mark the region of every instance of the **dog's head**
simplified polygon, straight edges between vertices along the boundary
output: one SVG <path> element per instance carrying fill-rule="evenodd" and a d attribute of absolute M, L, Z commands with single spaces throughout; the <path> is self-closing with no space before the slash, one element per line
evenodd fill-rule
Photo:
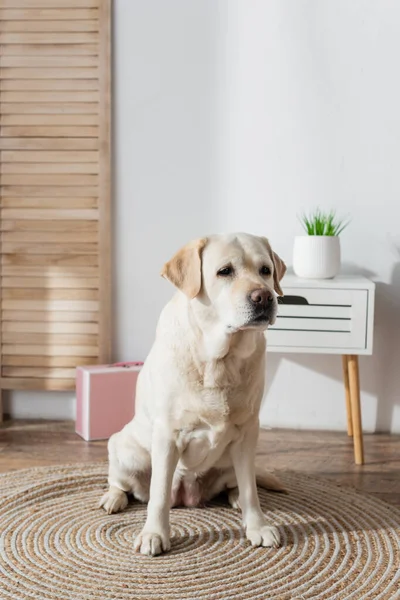
<path fill-rule="evenodd" d="M 277 254 L 273 252 L 266 238 L 245 234 L 233 234 L 231 235 L 217 235 L 191 242 L 179 251 L 163 268 L 162 275 L 170 281 L 190 299 L 201 303 L 210 314 L 210 318 L 215 317 L 230 331 L 253 328 L 264 329 L 275 321 L 277 310 L 277 295 L 283 296 L 280 283 L 287 267 Z"/>

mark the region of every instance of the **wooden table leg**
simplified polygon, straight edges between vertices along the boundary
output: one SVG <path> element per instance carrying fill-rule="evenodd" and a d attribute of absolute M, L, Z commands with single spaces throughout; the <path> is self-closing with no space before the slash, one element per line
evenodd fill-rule
<path fill-rule="evenodd" d="M 343 371 L 343 375 L 345 391 L 346 404 L 347 426 L 347 431 L 349 436 L 353 436 L 352 413 L 351 409 L 350 388 L 349 381 L 348 362 L 348 358 L 347 354 L 342 356 Z"/>
<path fill-rule="evenodd" d="M 348 369 L 350 394 L 352 421 L 354 446 L 355 463 L 358 465 L 362 465 L 364 461 L 363 437 L 362 430 L 361 407 L 360 400 L 359 375 L 358 356 L 354 355 L 348 355 Z"/>

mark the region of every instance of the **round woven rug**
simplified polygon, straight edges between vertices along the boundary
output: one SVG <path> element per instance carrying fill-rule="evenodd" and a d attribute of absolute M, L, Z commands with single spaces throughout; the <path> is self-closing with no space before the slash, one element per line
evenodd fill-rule
<path fill-rule="evenodd" d="M 145 507 L 133 502 L 124 513 L 109 516 L 96 507 L 106 485 L 106 464 L 29 469 L 0 475 L 0 598 L 54 600 L 119 600 L 252 599 L 272 600 L 339 599 L 400 599 L 399 567 L 400 563 L 399 538 L 400 510 L 353 491 L 293 473 L 278 474 L 289 490 L 289 496 L 259 490 L 261 503 L 268 520 L 280 528 L 283 544 L 278 550 L 251 547 L 245 538 L 241 526 L 240 513 L 218 502 L 204 509 L 174 509 L 171 513 L 172 551 L 155 558 L 135 554 L 132 542 L 145 521 Z"/>

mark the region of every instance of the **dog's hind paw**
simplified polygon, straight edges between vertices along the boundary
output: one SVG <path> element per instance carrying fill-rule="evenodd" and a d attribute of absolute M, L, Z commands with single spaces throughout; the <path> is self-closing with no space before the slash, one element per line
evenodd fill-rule
<path fill-rule="evenodd" d="M 126 493 L 121 490 L 112 489 L 105 493 L 101 499 L 99 504 L 99 508 L 103 508 L 109 514 L 117 513 L 123 510 L 127 507 L 128 503 L 128 497 Z"/>
<path fill-rule="evenodd" d="M 230 505 L 233 509 L 238 510 L 240 509 L 239 495 L 239 491 L 237 487 L 236 488 L 230 489 L 228 493 L 228 501 Z"/>

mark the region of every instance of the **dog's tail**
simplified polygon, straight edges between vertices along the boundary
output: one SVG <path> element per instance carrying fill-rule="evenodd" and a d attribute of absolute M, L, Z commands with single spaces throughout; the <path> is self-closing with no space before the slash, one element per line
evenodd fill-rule
<path fill-rule="evenodd" d="M 276 492 L 285 493 L 283 494 L 288 494 L 288 490 L 284 486 L 279 480 L 279 479 L 272 474 L 267 472 L 259 466 L 256 466 L 256 482 L 259 487 Z"/>

